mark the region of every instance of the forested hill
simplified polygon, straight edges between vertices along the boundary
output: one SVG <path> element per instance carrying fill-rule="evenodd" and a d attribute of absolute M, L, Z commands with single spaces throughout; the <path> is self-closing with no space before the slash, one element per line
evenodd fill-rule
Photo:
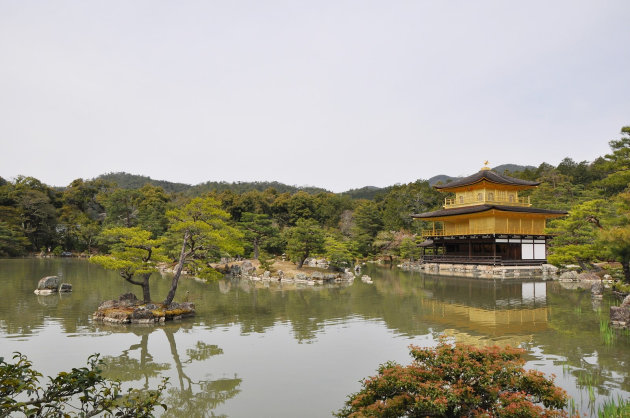
<path fill-rule="evenodd" d="M 232 183 L 228 182 L 221 182 L 210 181 L 191 187 L 185 194 L 197 196 L 209 192 L 215 191 L 220 192 L 229 190 L 237 194 L 242 194 L 251 191 L 263 191 L 267 189 L 272 188 L 281 193 L 288 193 L 293 194 L 302 191 L 312 194 L 316 194 L 322 192 L 330 192 L 323 188 L 308 186 L 297 186 L 284 184 L 276 181 L 236 182 Z"/>
<path fill-rule="evenodd" d="M 528 166 L 526 166 L 513 164 L 505 164 L 494 167 L 492 170 L 498 173 L 502 174 L 506 172 L 511 173 L 524 172 L 527 170 L 536 170 L 537 168 L 538 167 L 526 165 Z"/>
<path fill-rule="evenodd" d="M 183 192 L 190 189 L 192 186 L 188 184 L 171 182 L 162 180 L 154 180 L 147 176 L 137 175 L 124 172 L 116 172 L 114 173 L 109 173 L 98 176 L 93 180 L 102 180 L 116 183 L 119 188 L 126 189 L 139 189 L 145 185 L 150 184 L 154 186 L 160 187 L 169 193 L 174 193 Z"/>
<path fill-rule="evenodd" d="M 374 200 L 377 196 L 381 195 L 385 195 L 393 187 L 391 186 L 381 188 L 374 186 L 366 186 L 361 188 L 355 189 L 351 189 L 340 194 L 347 196 L 353 199 L 361 199 Z"/>
<path fill-rule="evenodd" d="M 94 180 L 103 180 L 116 183 L 119 188 L 126 189 L 139 189 L 146 184 L 160 187 L 169 193 L 182 193 L 192 196 L 197 196 L 214 191 L 220 192 L 229 190 L 237 194 L 241 194 L 251 191 L 263 191 L 267 189 L 272 188 L 281 193 L 295 193 L 299 191 L 304 191 L 311 194 L 329 191 L 322 188 L 306 186 L 299 187 L 299 186 L 288 185 L 275 181 L 237 182 L 232 183 L 228 182 L 224 182 L 209 181 L 193 186 L 188 184 L 171 182 L 163 180 L 155 180 L 147 176 L 138 175 L 122 172 L 109 173 L 98 176 Z"/>

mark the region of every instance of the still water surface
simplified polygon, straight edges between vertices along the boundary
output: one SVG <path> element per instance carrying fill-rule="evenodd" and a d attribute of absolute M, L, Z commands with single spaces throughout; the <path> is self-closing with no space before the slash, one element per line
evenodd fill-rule
<path fill-rule="evenodd" d="M 165 398 L 169 408 L 165 416 L 294 417 L 324 417 L 341 408 L 347 395 L 360 389 L 359 379 L 372 375 L 379 364 L 389 360 L 409 363 L 408 345 L 435 345 L 439 334 L 446 334 L 458 341 L 482 346 L 496 344 L 526 347 L 527 366 L 557 375 L 556 382 L 572 395 L 581 411 L 589 415 L 606 397 L 630 396 L 630 333 L 601 331 L 600 324 L 607 322 L 610 305 L 619 303 L 609 296 L 600 303 L 592 303 L 589 291 L 564 289 L 558 282 L 496 281 L 431 276 L 392 269 L 367 268 L 375 284 L 356 282 L 348 286 L 304 286 L 255 283 L 233 279 L 207 284 L 191 280 L 181 280 L 176 301 L 186 296 L 197 305 L 197 317 L 160 326 L 114 326 L 92 322 L 91 314 L 101 301 L 138 289 L 125 283 L 118 275 L 79 259 L 13 259 L 0 261 L 0 356 L 10 357 L 12 351 L 24 352 L 46 376 L 84 364 L 89 354 L 100 353 L 108 363 L 107 374 L 136 387 L 155 387 L 164 375 L 171 381 Z M 40 277 L 55 274 L 73 285 L 73 294 L 36 297 L 33 292 Z M 168 292 L 169 277 L 154 277 L 152 295 L 158 301 Z"/>

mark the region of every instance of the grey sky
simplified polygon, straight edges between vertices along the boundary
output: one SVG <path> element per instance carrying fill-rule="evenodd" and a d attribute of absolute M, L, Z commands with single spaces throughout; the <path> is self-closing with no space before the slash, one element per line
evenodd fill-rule
<path fill-rule="evenodd" d="M 0 176 L 31 175 L 51 185 L 65 185 L 77 177 L 90 178 L 109 171 L 125 171 L 178 182 L 277 180 L 289 184 L 321 186 L 336 191 L 368 185 L 384 186 L 442 174 L 460 175 L 476 172 L 487 158 L 491 165 L 557 163 L 566 156 L 589 161 L 609 151 L 608 140 L 619 138 L 619 128 L 630 123 L 630 2 L 626 1 L 273 1 L 0 1 Z"/>

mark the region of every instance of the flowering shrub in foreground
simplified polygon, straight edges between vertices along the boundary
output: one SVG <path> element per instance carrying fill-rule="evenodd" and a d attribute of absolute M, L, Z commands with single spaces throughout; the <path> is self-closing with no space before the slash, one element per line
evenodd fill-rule
<path fill-rule="evenodd" d="M 436 348 L 409 347 L 414 361 L 406 367 L 390 361 L 378 368 L 378 375 L 362 380 L 363 388 L 357 393 L 350 395 L 345 407 L 335 415 L 342 417 L 362 417 L 366 416 L 389 417 L 423 417 L 427 416 L 448 417 L 563 417 L 568 415 L 562 409 L 567 405 L 568 397 L 565 391 L 557 386 L 541 372 L 523 369 L 524 360 L 520 357 L 524 350 L 498 347 L 481 348 L 465 345 L 451 345 L 442 340 Z"/>

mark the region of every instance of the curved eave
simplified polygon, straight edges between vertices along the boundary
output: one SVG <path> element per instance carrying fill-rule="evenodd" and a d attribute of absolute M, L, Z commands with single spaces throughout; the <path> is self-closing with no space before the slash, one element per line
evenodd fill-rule
<path fill-rule="evenodd" d="M 488 186 L 495 187 L 498 189 L 509 190 L 527 190 L 532 189 L 538 186 L 538 184 L 530 185 L 517 184 L 513 184 L 497 182 L 490 181 L 486 179 L 481 179 L 474 182 L 456 186 L 451 186 L 450 184 L 443 186 L 432 186 L 438 191 L 447 193 L 452 192 L 453 193 L 477 188 L 480 189 Z"/>
<path fill-rule="evenodd" d="M 541 183 L 539 182 L 523 180 L 508 176 L 499 174 L 491 170 L 482 170 L 472 175 L 461 179 L 459 179 L 443 185 L 436 185 L 434 188 L 441 191 L 454 191 L 458 189 L 466 188 L 484 182 L 484 181 L 494 185 L 510 186 L 511 188 L 526 189 L 532 188 L 537 186 Z"/>
<path fill-rule="evenodd" d="M 419 214 L 410 215 L 415 219 L 419 219 L 429 221 L 436 221 L 447 220 L 455 216 L 484 214 L 492 210 L 495 213 L 535 215 L 541 216 L 547 218 L 553 218 L 565 216 L 569 213 L 565 211 L 553 210 L 528 207 L 505 206 L 497 205 L 478 205 L 476 206 L 465 207 L 450 209 L 446 209 Z"/>

